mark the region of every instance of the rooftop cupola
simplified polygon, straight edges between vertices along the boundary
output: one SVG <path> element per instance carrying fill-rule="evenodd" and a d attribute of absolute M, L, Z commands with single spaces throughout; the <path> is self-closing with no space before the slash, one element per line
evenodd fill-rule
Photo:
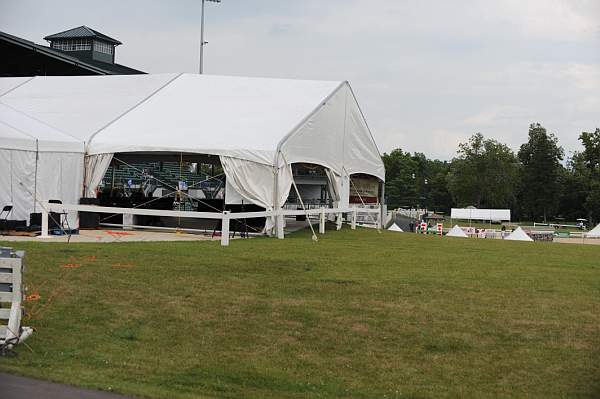
<path fill-rule="evenodd" d="M 76 28 L 71 29 L 44 37 L 44 39 L 50 43 L 50 47 L 54 49 L 69 53 L 71 55 L 81 59 L 94 60 L 111 64 L 115 64 L 115 47 L 123 43 L 119 41 L 85 26 L 81 26 Z"/>

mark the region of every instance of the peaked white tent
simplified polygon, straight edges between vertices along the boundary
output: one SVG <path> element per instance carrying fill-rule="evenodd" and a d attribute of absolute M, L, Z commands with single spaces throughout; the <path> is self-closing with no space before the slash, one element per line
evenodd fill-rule
<path fill-rule="evenodd" d="M 450 229 L 446 235 L 447 237 L 451 237 L 468 238 L 467 234 L 457 225 L 454 226 L 454 227 Z"/>
<path fill-rule="evenodd" d="M 535 241 L 532 238 L 527 235 L 523 229 L 519 226 L 505 238 L 505 240 L 524 241 L 528 241 L 530 242 Z"/>
<path fill-rule="evenodd" d="M 600 238 L 600 224 L 599 224 L 587 233 L 586 232 L 585 237 L 590 238 Z"/>
<path fill-rule="evenodd" d="M 387 230 L 389 231 L 400 232 L 405 232 L 395 223 L 393 223 Z"/>
<path fill-rule="evenodd" d="M 325 167 L 337 195 L 337 207 L 347 207 L 350 189 L 349 178 L 351 174 L 364 173 L 384 180 L 384 167 L 377 147 L 348 82 L 309 81 L 184 74 L 160 74 L 154 75 L 0 78 L 0 204 L 13 203 L 16 218 L 26 218 L 40 200 L 59 199 L 66 203 L 76 203 L 81 196 L 93 196 L 115 153 L 192 153 L 218 155 L 227 177 L 226 198 L 228 204 L 242 199 L 268 209 L 277 209 L 286 201 L 292 182 L 290 164 L 300 162 L 313 163 Z"/>

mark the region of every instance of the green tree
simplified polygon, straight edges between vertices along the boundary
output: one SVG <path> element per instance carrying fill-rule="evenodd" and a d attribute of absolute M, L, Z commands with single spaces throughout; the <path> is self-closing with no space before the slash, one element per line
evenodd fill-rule
<path fill-rule="evenodd" d="M 521 206 L 527 215 L 536 221 L 539 216 L 543 216 L 544 221 L 555 212 L 558 204 L 561 188 L 559 179 L 563 168 L 560 162 L 563 158 L 564 153 L 562 148 L 558 145 L 558 140 L 552 133 L 548 134 L 545 128 L 538 123 L 529 126 L 528 142 L 522 145 L 518 153 L 518 157 L 522 165 L 521 174 Z"/>
<path fill-rule="evenodd" d="M 481 133 L 475 133 L 467 143 L 460 143 L 458 151 L 458 156 L 452 161 L 448 178 L 448 188 L 455 202 L 460 206 L 473 205 L 477 207 L 488 207 L 493 208 L 510 207 L 514 204 L 519 168 L 517 158 L 509 147 L 492 139 L 485 139 Z"/>
<path fill-rule="evenodd" d="M 416 173 L 417 166 L 410 154 L 399 149 L 396 149 L 388 154 L 386 152 L 382 157 L 386 171 L 386 180 L 385 187 L 388 207 L 392 208 L 403 207 L 410 207 L 415 206 L 418 200 L 416 192 L 416 187 L 411 176 Z"/>
<path fill-rule="evenodd" d="M 584 206 L 590 190 L 590 185 L 589 172 L 586 167 L 581 153 L 575 153 L 567 162 L 559 177 L 559 182 L 561 189 L 558 211 L 558 215 L 569 221 L 573 221 L 578 218 L 588 216 Z"/>
<path fill-rule="evenodd" d="M 387 203 L 390 208 L 403 207 L 426 207 L 431 210 L 442 211 L 448 211 L 452 206 L 452 199 L 447 189 L 446 179 L 449 169 L 449 164 L 444 161 L 428 159 L 423 153 L 413 153 L 405 152 L 400 149 L 396 149 L 388 154 L 384 154 L 382 158 L 386 169 L 386 191 Z"/>
<path fill-rule="evenodd" d="M 585 148 L 581 155 L 581 160 L 587 171 L 587 176 L 589 185 L 589 189 L 584 206 L 587 211 L 590 221 L 596 222 L 600 220 L 600 129 L 598 128 L 592 133 L 583 131 L 579 138 Z"/>

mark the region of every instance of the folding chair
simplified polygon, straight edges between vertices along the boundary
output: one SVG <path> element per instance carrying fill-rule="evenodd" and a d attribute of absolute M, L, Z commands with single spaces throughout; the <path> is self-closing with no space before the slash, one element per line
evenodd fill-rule
<path fill-rule="evenodd" d="M 71 231 L 68 220 L 68 211 L 67 213 L 65 209 L 61 210 L 63 211 L 57 212 L 59 216 L 59 220 L 55 222 L 59 225 L 59 226 L 64 232 L 68 232 L 69 236 L 71 233 Z M 62 204 L 62 200 L 49 200 L 48 203 L 55 204 Z"/>

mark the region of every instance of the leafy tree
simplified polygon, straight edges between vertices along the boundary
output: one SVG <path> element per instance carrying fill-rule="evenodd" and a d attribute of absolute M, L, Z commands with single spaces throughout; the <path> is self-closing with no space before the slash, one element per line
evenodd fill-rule
<path fill-rule="evenodd" d="M 583 131 L 579 138 L 585 148 L 581 155 L 581 160 L 588 173 L 587 176 L 589 184 L 589 191 L 584 205 L 589 217 L 591 221 L 596 221 L 600 220 L 600 129 L 598 128 L 592 133 Z"/>
<path fill-rule="evenodd" d="M 400 149 L 396 149 L 389 154 L 384 154 L 382 158 L 386 169 L 386 182 L 385 187 L 386 191 L 387 203 L 390 208 L 415 206 L 417 202 L 416 188 L 411 177 L 416 171 L 416 164 L 412 159 L 409 152 L 404 152 Z"/>
<path fill-rule="evenodd" d="M 448 179 L 448 188 L 455 202 L 460 206 L 473 205 L 477 207 L 488 207 L 492 208 L 509 207 L 514 204 L 519 168 L 517 160 L 512 150 L 504 144 L 492 139 L 485 139 L 481 133 L 476 133 L 465 143 L 459 144 L 458 156 L 452 162 Z"/>
<path fill-rule="evenodd" d="M 421 153 L 411 154 L 400 149 L 396 149 L 382 157 L 386 170 L 386 191 L 387 203 L 390 208 L 401 207 L 426 207 L 433 210 L 442 211 L 448 211 L 452 206 L 452 199 L 447 189 L 446 179 L 449 169 L 449 165 L 446 161 L 431 160 Z"/>
<path fill-rule="evenodd" d="M 560 162 L 563 158 L 564 153 L 562 148 L 558 145 L 558 140 L 552 133 L 548 134 L 545 128 L 538 123 L 529 125 L 529 141 L 521 146 L 517 156 L 522 164 L 521 175 L 521 206 L 532 219 L 536 221 L 539 216 L 543 216 L 544 221 L 557 209 L 561 188 L 559 179 L 563 168 Z"/>
<path fill-rule="evenodd" d="M 586 216 L 587 214 L 584 205 L 590 190 L 590 185 L 589 172 L 586 167 L 581 153 L 575 153 L 567 162 L 559 177 L 559 184 L 561 188 L 561 192 L 558 210 L 558 215 L 569 221 Z"/>

